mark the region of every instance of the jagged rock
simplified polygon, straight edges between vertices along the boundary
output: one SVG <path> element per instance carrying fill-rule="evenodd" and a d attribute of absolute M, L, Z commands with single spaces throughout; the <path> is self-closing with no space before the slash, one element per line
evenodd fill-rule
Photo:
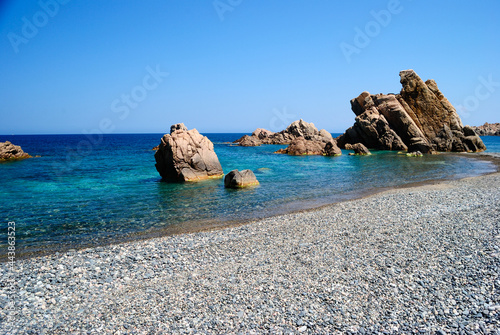
<path fill-rule="evenodd" d="M 475 127 L 471 127 L 475 132 L 477 135 L 482 136 L 500 136 L 500 123 L 491 123 L 491 124 L 486 122 L 484 125 Z"/>
<path fill-rule="evenodd" d="M 4 142 L 0 142 L 0 162 L 12 161 L 16 160 L 20 160 L 33 157 L 28 154 L 24 152 L 20 146 L 15 145 L 8 141 Z"/>
<path fill-rule="evenodd" d="M 303 137 L 300 137 L 293 140 L 287 148 L 278 150 L 276 153 L 282 153 L 292 155 L 322 155 L 326 143 L 312 140 L 307 140 Z"/>
<path fill-rule="evenodd" d="M 253 137 L 257 137 L 260 140 L 266 142 L 266 140 L 274 135 L 275 133 L 271 131 L 261 128 L 257 128 L 252 134 Z"/>
<path fill-rule="evenodd" d="M 261 142 L 257 137 L 253 136 L 244 135 L 240 140 L 239 145 L 242 146 L 260 146 L 261 144 Z"/>
<path fill-rule="evenodd" d="M 223 172 L 220 163 L 214 149 L 213 143 L 206 137 L 202 135 L 195 129 L 189 130 L 182 123 L 171 126 L 171 134 L 164 135 L 158 149 L 155 154 L 156 168 L 164 180 L 177 181 L 196 181 L 214 178 L 222 178 Z"/>
<path fill-rule="evenodd" d="M 259 183 L 254 173 L 250 170 L 246 169 L 241 171 L 235 170 L 230 171 L 224 178 L 224 184 L 225 188 L 241 188 L 258 185 Z"/>
<path fill-rule="evenodd" d="M 251 136 L 246 135 L 233 142 L 243 146 L 251 146 L 251 144 L 257 145 L 264 144 L 290 144 L 295 139 L 301 137 L 305 139 L 327 143 L 333 139 L 330 133 L 323 129 L 318 131 L 314 124 L 306 122 L 301 119 L 292 123 L 283 131 L 276 133 L 260 128 L 256 129 Z"/>
<path fill-rule="evenodd" d="M 464 136 L 462 139 L 463 144 L 465 145 L 465 149 L 469 149 L 466 151 L 478 152 L 483 151 L 487 148 L 486 147 L 482 141 L 479 136 L 475 135 L 471 136 Z"/>
<path fill-rule="evenodd" d="M 474 134 L 469 134 L 468 128 L 464 127 L 455 109 L 439 90 L 435 81 L 429 80 L 424 83 L 413 70 L 400 71 L 401 83 L 403 87 L 399 95 L 389 94 L 383 94 L 371 95 L 367 92 L 363 92 L 356 98 L 351 101 L 351 107 L 356 116 L 355 124 L 336 140 L 342 149 L 347 144 L 362 143 L 369 148 L 388 150 L 397 150 L 420 151 L 424 153 L 431 153 L 435 151 L 483 151 L 485 147 L 480 138 Z"/>
<path fill-rule="evenodd" d="M 313 123 L 309 123 L 304 121 L 300 119 L 301 120 L 295 121 L 288 126 L 282 133 L 287 134 L 292 138 L 304 137 L 307 140 L 321 140 L 322 136 L 318 130 Z"/>
<path fill-rule="evenodd" d="M 371 152 L 361 143 L 349 144 L 349 143 L 345 145 L 345 149 L 348 150 L 353 150 L 355 155 L 371 155 Z"/>
<path fill-rule="evenodd" d="M 308 140 L 303 137 L 299 137 L 294 139 L 287 148 L 280 149 L 274 153 L 293 155 L 318 155 L 337 156 L 341 155 L 341 151 L 336 144 L 335 140 L 332 140 L 326 143 L 324 142 L 313 140 Z"/>
<path fill-rule="evenodd" d="M 187 127 L 182 123 L 177 123 L 179 124 L 175 124 L 171 126 L 170 130 L 170 134 L 171 134 L 177 130 L 188 131 Z"/>
<path fill-rule="evenodd" d="M 342 153 L 341 149 L 338 147 L 336 142 L 333 138 L 331 141 L 327 142 L 323 150 L 323 154 L 327 156 L 340 156 Z"/>
<path fill-rule="evenodd" d="M 345 148 L 345 144 L 364 143 L 367 147 L 384 150 L 406 150 L 407 148 L 402 140 L 390 126 L 385 117 L 374 107 L 372 107 L 367 110 L 356 117 L 356 121 L 355 125 L 347 130 L 338 140 L 340 146 Z"/>
<path fill-rule="evenodd" d="M 333 140 L 333 138 L 330 132 L 326 131 L 325 129 L 321 129 L 319 132 L 319 136 L 321 141 L 324 142 L 329 142 Z"/>

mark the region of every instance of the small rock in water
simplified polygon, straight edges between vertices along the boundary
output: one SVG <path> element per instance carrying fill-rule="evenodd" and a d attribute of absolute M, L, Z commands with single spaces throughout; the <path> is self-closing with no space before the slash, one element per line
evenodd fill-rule
<path fill-rule="evenodd" d="M 249 169 L 240 171 L 238 170 L 233 170 L 226 175 L 224 179 L 224 184 L 225 188 L 243 188 L 258 185 L 259 183 L 256 178 L 254 173 Z"/>

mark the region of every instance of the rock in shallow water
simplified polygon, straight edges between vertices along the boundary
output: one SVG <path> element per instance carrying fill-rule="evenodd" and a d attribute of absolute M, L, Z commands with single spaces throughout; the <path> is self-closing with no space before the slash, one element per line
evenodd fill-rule
<path fill-rule="evenodd" d="M 255 146 L 263 144 L 289 144 L 298 138 L 303 138 L 307 140 L 322 142 L 327 142 L 332 140 L 332 137 L 330 133 L 324 129 L 318 130 L 313 123 L 309 123 L 301 119 L 291 123 L 285 130 L 275 133 L 265 129 L 259 128 L 254 131 L 251 136 L 246 135 L 233 142 L 243 146 Z"/>
<path fill-rule="evenodd" d="M 239 141 L 239 146 L 243 146 L 247 147 L 254 146 L 260 146 L 261 144 L 261 142 L 257 137 L 253 136 L 244 135 Z"/>
<path fill-rule="evenodd" d="M 371 152 L 361 143 L 356 143 L 354 144 L 346 144 L 345 147 L 346 150 L 354 150 L 354 155 L 371 155 Z"/>
<path fill-rule="evenodd" d="M 224 179 L 224 186 L 227 188 L 241 188 L 258 185 L 259 183 L 254 173 L 250 170 L 246 169 L 241 171 L 233 170 L 226 175 Z"/>
<path fill-rule="evenodd" d="M 400 94 L 383 94 L 371 95 L 366 91 L 351 101 L 352 110 L 357 115 L 355 124 L 338 138 L 339 146 L 343 148 L 346 144 L 363 143 L 369 148 L 388 150 L 400 150 L 419 151 L 425 153 L 431 153 L 435 151 L 453 151 L 457 152 L 482 151 L 486 148 L 481 140 L 470 127 L 464 127 L 455 109 L 439 90 L 434 80 L 423 81 L 413 70 L 400 71 L 401 83 L 403 87 Z"/>
<path fill-rule="evenodd" d="M 164 180 L 177 181 L 197 181 L 215 178 L 221 178 L 223 174 L 222 168 L 214 149 L 213 143 L 206 137 L 202 135 L 195 129 L 189 130 L 182 124 L 171 125 L 171 133 L 164 135 L 158 149 L 155 154 L 156 168 Z"/>
<path fill-rule="evenodd" d="M 302 137 L 300 137 L 293 140 L 287 148 L 276 151 L 276 153 L 282 153 L 292 155 L 320 155 L 322 154 L 325 143 L 311 140 L 307 140 Z"/>
<path fill-rule="evenodd" d="M 312 140 L 308 140 L 302 137 L 300 137 L 293 140 L 287 148 L 277 150 L 275 153 L 293 155 L 291 156 L 308 155 L 340 156 L 342 153 L 338 147 L 335 140 L 333 139 L 326 143 L 321 141 Z"/>

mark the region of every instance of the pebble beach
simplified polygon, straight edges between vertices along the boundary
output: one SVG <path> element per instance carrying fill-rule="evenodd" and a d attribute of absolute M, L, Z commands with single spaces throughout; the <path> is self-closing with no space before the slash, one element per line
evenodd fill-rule
<path fill-rule="evenodd" d="M 17 260 L 11 268 L 8 263 L 0 263 L 0 334 L 309 334 L 500 334 L 500 173 L 484 176 L 391 190 L 360 199 L 335 204 L 309 211 L 273 217 L 239 226 L 211 231 L 163 237 Z"/>

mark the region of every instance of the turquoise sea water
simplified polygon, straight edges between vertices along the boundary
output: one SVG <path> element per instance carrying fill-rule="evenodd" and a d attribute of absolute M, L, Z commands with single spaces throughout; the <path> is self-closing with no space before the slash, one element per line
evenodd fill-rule
<path fill-rule="evenodd" d="M 370 156 L 349 156 L 347 150 L 339 157 L 307 156 L 296 157 L 272 153 L 283 146 L 237 147 L 226 144 L 244 134 L 205 134 L 215 143 L 215 149 L 225 173 L 233 169 L 252 169 L 260 182 L 260 186 L 242 190 L 224 190 L 222 179 L 193 183 L 174 184 L 162 182 L 155 168 L 153 147 L 159 143 L 162 134 L 117 134 L 89 139 L 83 135 L 66 135 L 0 136 L 0 141 L 8 140 L 23 147 L 26 152 L 42 157 L 0 164 L 0 213 L 1 223 L 0 258 L 5 258 L 7 251 L 7 226 L 9 221 L 16 222 L 16 245 L 17 257 L 33 252 L 62 250 L 154 235 L 172 233 L 239 222 L 314 207 L 355 197 L 385 187 L 394 187 L 427 180 L 460 178 L 497 171 L 492 163 L 470 155 L 430 155 L 414 159 L 394 152 L 375 152 Z M 489 151 L 500 152 L 500 137 L 482 137 Z"/>

